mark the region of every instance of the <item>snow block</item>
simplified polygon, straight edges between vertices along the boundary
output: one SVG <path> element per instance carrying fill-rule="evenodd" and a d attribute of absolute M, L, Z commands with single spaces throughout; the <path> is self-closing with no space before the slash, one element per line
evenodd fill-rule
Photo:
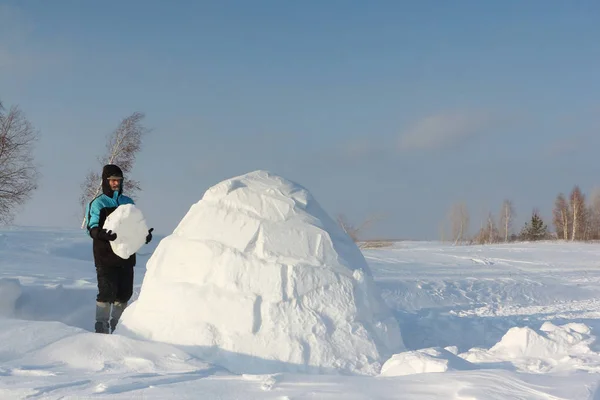
<path fill-rule="evenodd" d="M 477 366 L 457 356 L 448 350 L 440 348 L 428 348 L 406 352 L 395 355 L 385 362 L 381 371 L 381 376 L 391 377 L 392 376 L 400 376 L 427 373 L 435 373 L 451 371 L 472 370 L 477 369 Z"/>
<path fill-rule="evenodd" d="M 399 326 L 382 300 L 363 255 L 353 241 L 323 210 L 306 188 L 268 172 L 256 171 L 218 183 L 207 191 L 201 200 L 193 205 L 171 235 L 161 241 L 148 263 L 139 298 L 125 310 L 116 332 L 184 346 L 186 351 L 237 373 L 274 373 L 284 371 L 314 373 L 351 373 L 377 375 L 382 363 L 395 353 L 404 350 Z"/>
<path fill-rule="evenodd" d="M 139 250 L 145 243 L 149 228 L 148 228 L 143 214 L 139 208 L 132 204 L 126 204 L 120 206 L 107 217 L 103 227 L 117 234 L 116 240 L 110 242 L 113 252 L 118 256 L 124 259 L 128 258 Z"/>

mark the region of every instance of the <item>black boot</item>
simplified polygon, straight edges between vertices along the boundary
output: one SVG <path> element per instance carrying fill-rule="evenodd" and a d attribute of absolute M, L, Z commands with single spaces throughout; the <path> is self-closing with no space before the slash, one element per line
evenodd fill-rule
<path fill-rule="evenodd" d="M 102 333 L 109 334 L 109 325 L 110 307 L 110 303 L 98 302 L 96 304 L 96 314 L 95 333 Z"/>
<path fill-rule="evenodd" d="M 122 303 L 120 302 L 116 302 L 113 304 L 111 320 L 110 321 L 111 333 L 113 333 L 125 308 L 127 307 L 127 302 Z"/>

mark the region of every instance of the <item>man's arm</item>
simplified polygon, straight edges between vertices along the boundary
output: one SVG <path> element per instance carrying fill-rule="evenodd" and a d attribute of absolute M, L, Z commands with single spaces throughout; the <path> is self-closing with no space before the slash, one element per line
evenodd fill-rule
<path fill-rule="evenodd" d="M 87 211 L 87 221 L 88 219 L 87 229 L 90 236 L 94 239 L 100 240 L 111 241 L 116 239 L 117 235 L 111 231 L 107 231 L 99 228 L 100 212 L 100 208 L 101 206 L 99 201 L 97 198 L 88 204 Z"/>
<path fill-rule="evenodd" d="M 134 200 L 131 198 L 125 195 L 121 195 L 119 201 L 119 205 L 130 204 L 135 205 Z"/>
<path fill-rule="evenodd" d="M 99 213 L 100 209 L 97 198 L 88 203 L 86 210 L 87 222 L 87 227 L 88 233 L 91 237 L 95 238 L 98 228 L 100 216 Z"/>

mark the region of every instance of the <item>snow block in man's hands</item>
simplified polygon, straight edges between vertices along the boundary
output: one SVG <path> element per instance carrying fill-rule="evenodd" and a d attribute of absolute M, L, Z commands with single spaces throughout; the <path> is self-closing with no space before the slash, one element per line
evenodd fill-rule
<path fill-rule="evenodd" d="M 120 206 L 108 216 L 104 224 L 104 229 L 109 230 L 117 234 L 116 240 L 110 242 L 113 252 L 118 256 L 124 259 L 128 258 L 139 250 L 145 243 L 148 232 L 148 228 L 143 214 L 139 208 L 132 204 L 126 204 Z"/>

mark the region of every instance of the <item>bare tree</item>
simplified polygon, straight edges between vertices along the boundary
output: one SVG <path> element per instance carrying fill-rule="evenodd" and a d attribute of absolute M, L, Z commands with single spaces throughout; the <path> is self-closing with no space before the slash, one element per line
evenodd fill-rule
<path fill-rule="evenodd" d="M 447 237 L 447 229 L 446 222 L 444 219 L 439 225 L 439 230 L 440 240 L 441 242 L 445 242 Z"/>
<path fill-rule="evenodd" d="M 582 238 L 585 225 L 585 197 L 578 186 L 576 185 L 573 189 L 570 196 L 570 205 L 572 213 L 572 233 L 571 240 L 574 241 Z"/>
<path fill-rule="evenodd" d="M 588 240 L 600 240 L 600 187 L 593 190 L 591 195 L 589 199 L 588 211 L 587 215 L 588 219 L 588 224 L 589 229 L 588 236 Z"/>
<path fill-rule="evenodd" d="M 373 215 L 368 217 L 359 225 L 355 225 L 348 221 L 347 217 L 343 214 L 339 214 L 337 217 L 337 222 L 344 232 L 349 235 L 352 240 L 356 243 L 359 243 L 361 239 L 361 235 L 372 225 L 381 218 Z"/>
<path fill-rule="evenodd" d="M 563 193 L 560 193 L 557 197 L 555 201 L 555 206 L 553 212 L 553 221 L 557 235 L 559 239 L 567 240 L 569 239 L 569 235 L 571 223 L 571 214 L 569 206 Z"/>
<path fill-rule="evenodd" d="M 354 242 L 358 242 L 358 228 L 357 228 L 349 222 L 344 214 L 339 214 L 337 217 L 337 222 L 342 229 Z"/>
<path fill-rule="evenodd" d="M 30 122 L 17 106 L 12 106 L 7 112 L 0 101 L 0 223 L 8 223 L 13 220 L 16 209 L 29 199 L 35 189 L 37 189 L 38 171 L 33 161 L 32 151 L 35 143 L 38 139 L 38 134 Z"/>
<path fill-rule="evenodd" d="M 497 227 L 492 213 L 490 211 L 484 225 L 482 222 L 482 227 L 479 232 L 475 238 L 475 242 L 479 244 L 489 244 L 498 242 L 500 238 L 499 232 Z"/>
<path fill-rule="evenodd" d="M 131 115 L 123 119 L 117 128 L 108 138 L 106 148 L 107 152 L 104 157 L 99 159 L 100 165 L 111 164 L 115 164 L 119 166 L 125 175 L 130 173 L 134 165 L 137 153 L 141 149 L 142 137 L 150 131 L 140 123 L 144 117 L 144 113 L 136 112 Z M 90 201 L 101 193 L 101 178 L 99 173 L 95 171 L 89 171 L 82 186 L 82 193 L 80 197 L 80 203 L 83 210 Z M 124 180 L 124 189 L 130 197 L 134 197 L 136 192 L 141 190 L 139 182 L 128 178 Z M 82 229 L 86 222 L 85 220 L 86 216 L 84 211 L 84 220 L 82 224 Z"/>
<path fill-rule="evenodd" d="M 451 227 L 452 239 L 455 245 L 464 241 L 468 232 L 469 222 L 469 215 L 466 204 L 461 202 L 453 205 L 450 211 L 449 216 Z"/>
<path fill-rule="evenodd" d="M 502 235 L 504 242 L 508 242 L 513 220 L 515 216 L 515 212 L 513 204 L 511 200 L 505 199 L 501 207 L 500 220 L 500 227 Z"/>
<path fill-rule="evenodd" d="M 582 240 L 587 241 L 591 239 L 592 235 L 592 211 L 590 207 L 588 205 L 584 204 L 583 211 L 584 216 L 583 217 L 584 224 L 582 230 L 582 234 L 580 238 Z"/>

